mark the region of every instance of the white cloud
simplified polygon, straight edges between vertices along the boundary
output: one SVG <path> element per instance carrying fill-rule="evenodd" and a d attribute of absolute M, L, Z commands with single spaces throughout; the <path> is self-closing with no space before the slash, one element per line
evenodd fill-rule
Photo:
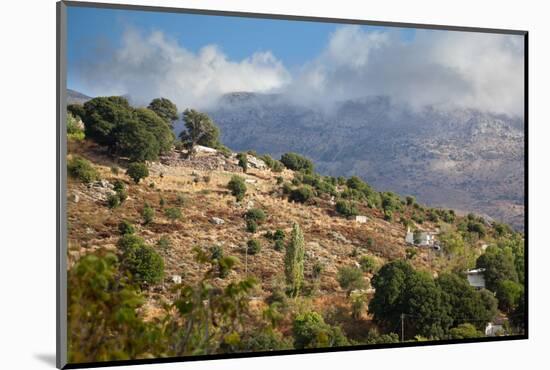
<path fill-rule="evenodd" d="M 283 92 L 296 103 L 329 105 L 334 102 L 376 95 L 387 95 L 397 102 L 403 102 L 415 108 L 431 105 L 439 107 L 464 107 L 522 116 L 524 100 L 523 45 L 522 36 L 459 32 L 418 30 L 413 41 L 403 41 L 398 30 L 392 29 L 374 31 L 357 26 L 342 26 L 330 35 L 325 48 L 320 54 L 291 73 L 270 51 L 257 52 L 241 61 L 230 60 L 216 45 L 207 45 L 195 53 L 158 31 L 144 34 L 130 28 L 124 33 L 120 48 L 108 54 L 104 60 L 85 65 L 80 74 L 92 94 L 100 95 L 128 93 L 143 104 L 155 97 L 162 96 L 173 99 L 181 110 L 187 107 L 205 108 L 222 94 L 237 91 L 264 92 Z"/>
<path fill-rule="evenodd" d="M 157 30 L 146 35 L 130 28 L 123 34 L 121 46 L 101 61 L 83 64 L 80 77 L 93 95 L 103 95 L 130 94 L 138 103 L 145 104 L 153 98 L 161 96 L 170 98 L 182 109 L 189 107 L 204 107 L 211 103 L 221 94 L 237 91 L 267 92 L 281 87 L 290 81 L 290 76 L 283 65 L 269 51 L 256 53 L 240 61 L 231 61 L 216 45 L 206 45 L 195 54 Z"/>
<path fill-rule="evenodd" d="M 407 103 L 415 109 L 430 105 L 441 107 L 465 107 L 522 116 L 524 102 L 523 45 L 521 36 L 459 32 L 418 30 L 413 42 L 404 42 L 396 31 L 368 31 L 358 26 L 343 26 L 333 33 L 324 52 L 301 69 L 288 91 L 293 95 L 293 99 L 324 104 L 347 99 L 353 99 L 373 95 L 387 95 L 396 101 Z"/>

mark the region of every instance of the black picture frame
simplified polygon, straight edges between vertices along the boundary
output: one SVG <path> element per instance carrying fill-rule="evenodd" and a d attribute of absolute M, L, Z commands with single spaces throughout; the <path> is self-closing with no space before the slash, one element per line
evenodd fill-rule
<path fill-rule="evenodd" d="M 257 357 L 349 351 L 368 350 L 373 349 L 435 346 L 453 344 L 494 342 L 518 340 L 525 340 L 529 338 L 529 210 L 529 91 L 529 32 L 525 30 L 468 27 L 432 24 L 405 23 L 368 20 L 331 18 L 296 15 L 259 13 L 186 8 L 74 1 L 59 1 L 56 5 L 57 26 L 56 101 L 57 122 L 56 187 L 56 230 L 57 247 L 56 254 L 56 280 L 57 302 L 56 319 L 57 328 L 56 339 L 56 367 L 62 369 L 72 369 L 145 364 L 152 364 Z M 412 342 L 389 344 L 357 345 L 341 347 L 288 350 L 174 357 L 81 363 L 67 363 L 67 354 L 67 220 L 66 216 L 67 204 L 66 195 L 67 183 L 66 156 L 67 152 L 66 135 L 66 124 L 67 88 L 66 77 L 67 65 L 66 61 L 67 7 L 78 7 L 127 10 L 151 12 L 177 13 L 239 17 L 333 23 L 438 30 L 517 35 L 524 36 L 524 188 L 525 290 L 525 334 L 500 337 L 488 337 L 471 339 Z"/>

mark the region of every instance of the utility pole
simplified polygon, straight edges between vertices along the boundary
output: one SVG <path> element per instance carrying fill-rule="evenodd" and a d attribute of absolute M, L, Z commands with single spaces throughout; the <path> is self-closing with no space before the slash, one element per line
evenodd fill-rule
<path fill-rule="evenodd" d="M 401 341 L 402 343 L 405 339 L 405 315 L 403 312 L 401 315 Z"/>

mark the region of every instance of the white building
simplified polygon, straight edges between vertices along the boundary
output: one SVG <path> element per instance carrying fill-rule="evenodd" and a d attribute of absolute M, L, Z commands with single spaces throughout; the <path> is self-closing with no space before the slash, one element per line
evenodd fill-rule
<path fill-rule="evenodd" d="M 477 269 L 473 269 L 466 271 L 466 273 L 467 279 L 470 285 L 471 286 L 477 289 L 480 289 L 485 288 L 485 281 L 484 274 L 485 270 L 484 268 L 481 268 Z"/>
<path fill-rule="evenodd" d="M 405 239 L 406 243 L 423 247 L 429 247 L 434 246 L 435 242 L 436 242 L 435 237 L 435 233 L 426 231 L 420 231 L 412 232 L 408 227 L 407 232 Z M 417 234 L 415 239 L 415 233 Z"/>

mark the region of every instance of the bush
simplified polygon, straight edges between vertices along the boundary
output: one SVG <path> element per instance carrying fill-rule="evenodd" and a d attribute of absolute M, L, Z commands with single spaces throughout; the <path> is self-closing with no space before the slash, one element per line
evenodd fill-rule
<path fill-rule="evenodd" d="M 346 290 L 348 295 L 350 294 L 352 290 L 364 288 L 366 284 L 365 280 L 363 276 L 363 272 L 359 269 L 355 267 L 343 267 L 338 270 L 337 279 L 341 287 Z"/>
<path fill-rule="evenodd" d="M 68 161 L 67 168 L 68 174 L 72 177 L 81 181 L 85 183 L 90 183 L 99 179 L 99 175 L 97 171 L 93 167 L 89 161 L 79 156 L 74 156 Z"/>
<path fill-rule="evenodd" d="M 313 348 L 332 347 L 349 345 L 347 338 L 345 337 L 340 328 L 331 326 L 325 323 L 322 317 L 319 313 L 311 311 L 313 312 L 307 312 L 297 315 L 293 323 L 294 346 L 296 349 Z"/>
<path fill-rule="evenodd" d="M 158 241 L 157 243 L 157 247 L 163 251 L 168 251 L 171 247 L 171 243 L 170 239 L 166 236 L 162 236 Z"/>
<path fill-rule="evenodd" d="M 67 135 L 68 139 L 77 141 L 81 141 L 85 138 L 85 134 L 83 128 L 79 125 L 78 120 L 74 115 L 69 112 L 67 114 Z"/>
<path fill-rule="evenodd" d="M 128 196 L 126 188 L 124 182 L 120 181 L 121 180 L 116 180 L 114 184 L 114 189 L 119 199 L 120 203 L 122 203 L 126 200 Z"/>
<path fill-rule="evenodd" d="M 140 182 L 140 180 L 149 176 L 149 172 L 147 167 L 144 163 L 138 162 L 134 162 L 129 165 L 127 170 L 126 173 L 136 184 Z"/>
<path fill-rule="evenodd" d="M 178 208 L 166 208 L 164 212 L 164 215 L 173 222 L 177 220 L 181 220 L 182 218 L 182 213 L 180 209 Z"/>
<path fill-rule="evenodd" d="M 282 240 L 276 239 L 274 243 L 274 249 L 277 251 L 282 251 L 284 248 L 284 240 Z"/>
<path fill-rule="evenodd" d="M 242 168 L 244 173 L 246 173 L 248 168 L 248 159 L 246 153 L 238 153 L 236 157 L 238 161 L 238 165 Z"/>
<path fill-rule="evenodd" d="M 375 272 L 377 265 L 377 263 L 374 257 L 370 256 L 362 256 L 359 261 L 362 271 L 367 273 L 371 273 Z"/>
<path fill-rule="evenodd" d="M 257 222 L 259 224 L 265 220 L 266 219 L 266 215 L 264 211 L 260 209 L 256 208 L 255 208 L 248 210 L 245 215 L 245 219 L 248 220 Z"/>
<path fill-rule="evenodd" d="M 450 339 L 460 339 L 477 338 L 485 336 L 482 332 L 478 331 L 474 325 L 468 323 L 464 323 L 450 329 L 449 333 Z"/>
<path fill-rule="evenodd" d="M 276 183 L 277 185 L 281 185 L 284 181 L 283 177 L 279 176 L 276 179 Z"/>
<path fill-rule="evenodd" d="M 260 252 L 261 248 L 261 245 L 259 241 L 255 239 L 249 239 L 247 243 L 247 253 L 251 255 L 254 255 Z"/>
<path fill-rule="evenodd" d="M 247 188 L 244 180 L 241 176 L 233 175 L 227 186 L 229 190 L 231 190 L 232 195 L 236 197 L 236 200 L 240 202 L 244 197 L 246 193 Z"/>
<path fill-rule="evenodd" d="M 314 193 L 311 187 L 307 185 L 306 185 L 299 188 L 292 190 L 289 195 L 289 200 L 301 203 L 305 203 L 306 202 L 313 197 Z"/>
<path fill-rule="evenodd" d="M 108 207 L 112 209 L 115 208 L 119 207 L 121 203 L 120 200 L 119 196 L 116 194 L 110 194 L 107 198 L 107 203 Z"/>
<path fill-rule="evenodd" d="M 285 238 L 285 234 L 283 230 L 279 229 L 277 229 L 273 235 L 273 239 L 276 240 L 284 240 Z"/>
<path fill-rule="evenodd" d="M 289 169 L 297 171 L 302 171 L 306 173 L 312 173 L 314 168 L 313 163 L 308 159 L 296 153 L 286 153 L 282 155 L 282 156 L 280 161 Z"/>
<path fill-rule="evenodd" d="M 153 221 L 154 217 L 154 212 L 153 208 L 148 204 L 146 202 L 142 210 L 141 214 L 145 225 L 149 224 Z"/>
<path fill-rule="evenodd" d="M 256 222 L 256 221 L 248 219 L 246 222 L 246 227 L 247 231 L 251 233 L 255 233 L 257 231 L 258 225 Z"/>
<path fill-rule="evenodd" d="M 164 275 L 164 263 L 161 256 L 152 248 L 150 246 L 146 245 L 143 239 L 134 235 L 124 235 L 119 239 L 118 246 L 122 252 L 122 257 L 123 265 L 133 276 L 138 283 L 153 284 L 160 282 Z"/>
<path fill-rule="evenodd" d="M 346 217 L 349 217 L 354 216 L 358 214 L 358 211 L 354 203 L 347 201 L 343 200 L 339 200 L 336 204 L 336 211 L 340 214 Z"/>
<path fill-rule="evenodd" d="M 125 220 L 124 220 L 120 222 L 118 226 L 118 229 L 121 235 L 133 234 L 135 233 L 135 229 L 133 225 L 129 222 Z"/>
<path fill-rule="evenodd" d="M 176 205 L 181 207 L 186 205 L 188 201 L 187 197 L 183 194 L 182 195 L 181 193 L 176 196 L 176 202 L 175 200 Z"/>

